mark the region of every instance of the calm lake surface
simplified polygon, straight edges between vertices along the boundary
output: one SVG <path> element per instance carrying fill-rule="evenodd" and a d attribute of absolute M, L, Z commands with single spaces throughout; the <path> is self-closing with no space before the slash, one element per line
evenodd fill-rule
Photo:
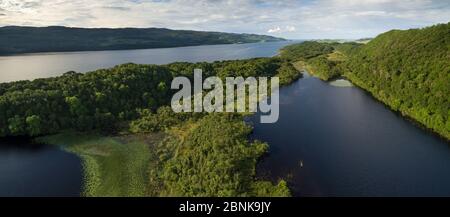
<path fill-rule="evenodd" d="M 270 143 L 270 152 L 257 167 L 258 175 L 276 181 L 280 178 L 284 178 L 290 183 L 295 196 L 450 196 L 450 148 L 449 144 L 417 127 L 388 109 L 365 92 L 355 87 L 337 87 L 312 77 L 306 77 L 280 90 L 280 118 L 276 124 L 260 124 L 258 115 L 253 116 L 250 121 L 254 123 L 254 132 L 252 137 Z"/>
<path fill-rule="evenodd" d="M 80 160 L 77 156 L 63 151 L 55 147 L 36 144 L 32 144 L 29 139 L 19 139 L 0 139 L 0 196 L 79 196 L 82 188 L 82 168 Z"/>
<path fill-rule="evenodd" d="M 127 63 L 131 62 L 141 64 L 164 64 L 178 61 L 191 62 L 225 60 L 242 59 L 258 57 L 268 57 L 276 55 L 279 49 L 287 45 L 296 42 L 290 41 L 285 41 L 281 42 L 259 43 L 239 44 L 198 46 L 174 48 L 132 50 L 106 51 L 70 52 L 46 53 L 40 53 L 11 56 L 0 56 L 0 83 L 5 82 L 21 80 L 30 80 L 40 78 L 58 76 L 68 71 L 85 72 L 91 71 L 102 68 L 109 68 L 119 64 Z"/>
<path fill-rule="evenodd" d="M 252 137 L 270 143 L 270 153 L 258 166 L 258 176 L 274 180 L 284 178 L 288 180 L 296 196 L 450 196 L 450 146 L 445 142 L 419 128 L 395 114 L 357 87 L 336 87 L 312 77 L 306 77 L 280 90 L 280 120 L 274 124 L 259 124 L 258 114 L 250 118 L 255 128 Z M 161 49 L 35 54 L 0 57 L 0 82 L 56 76 L 70 70 L 84 72 L 128 62 L 162 64 L 177 61 L 195 62 L 270 56 L 276 55 L 279 48 L 294 42 L 265 43 L 205 46 Z M 82 191 L 82 170 L 79 158 L 54 146 L 32 145 L 29 140 L 16 139 L 14 140 L 0 140 L 0 196 L 76 196 Z"/>

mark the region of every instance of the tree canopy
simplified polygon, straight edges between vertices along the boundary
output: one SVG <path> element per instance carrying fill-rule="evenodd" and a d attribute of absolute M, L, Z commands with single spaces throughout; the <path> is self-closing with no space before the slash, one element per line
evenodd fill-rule
<path fill-rule="evenodd" d="M 124 64 L 108 69 L 102 69 L 84 74 L 72 72 L 68 72 L 58 77 L 6 83 L 0 84 L 0 136 L 19 135 L 28 135 L 32 136 L 49 134 L 73 129 L 83 131 L 96 129 L 112 131 L 123 122 L 137 119 L 143 110 L 148 110 L 147 113 L 155 112 L 161 106 L 169 104 L 174 91 L 170 89 L 171 80 L 177 76 L 185 76 L 192 80 L 195 67 L 204 71 L 204 78 L 213 75 L 217 75 L 223 79 L 227 76 L 272 76 L 279 75 L 281 82 L 287 84 L 298 78 L 300 74 L 287 62 L 279 58 L 257 58 L 256 59 L 229 61 L 220 61 L 212 63 L 176 63 L 165 65 L 150 65 Z M 150 127 L 149 123 L 138 125 L 144 127 Z M 164 123 L 164 121 L 156 121 L 156 123 Z"/>

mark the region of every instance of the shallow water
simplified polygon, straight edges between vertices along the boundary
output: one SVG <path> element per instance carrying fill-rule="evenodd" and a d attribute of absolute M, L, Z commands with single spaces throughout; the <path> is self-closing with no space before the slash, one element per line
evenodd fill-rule
<path fill-rule="evenodd" d="M 351 82 L 345 79 L 339 79 L 329 82 L 330 85 L 337 87 L 351 87 L 354 85 Z"/>

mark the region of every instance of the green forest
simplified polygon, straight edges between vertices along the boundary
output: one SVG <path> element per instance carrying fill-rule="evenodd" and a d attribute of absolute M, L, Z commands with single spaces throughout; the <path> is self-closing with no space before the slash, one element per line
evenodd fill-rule
<path fill-rule="evenodd" d="M 124 122 L 137 119 L 144 108 L 155 112 L 159 107 L 169 104 L 174 91 L 170 89 L 171 80 L 177 76 L 185 76 L 193 80 L 193 72 L 195 68 L 202 69 L 205 77 L 216 75 L 222 78 L 229 76 L 255 77 L 279 75 L 281 83 L 287 84 L 299 77 L 300 73 L 295 70 L 291 64 L 281 58 L 258 58 L 246 60 L 224 61 L 209 63 L 176 63 L 165 65 L 148 65 L 126 64 L 107 69 L 102 69 L 84 74 L 72 72 L 68 72 L 59 77 L 6 83 L 0 84 L 0 136 L 18 136 L 23 135 L 34 136 L 51 134 L 67 130 L 87 131 L 97 129 L 103 130 L 108 132 L 120 128 Z"/>
<path fill-rule="evenodd" d="M 279 76 L 281 83 L 287 85 L 302 75 L 287 61 L 281 58 L 257 58 L 247 60 L 221 61 L 210 63 L 175 63 L 164 65 L 149 65 L 125 64 L 109 69 L 103 69 L 83 74 L 74 72 L 68 72 L 59 77 L 7 83 L 0 84 L 0 136 L 28 136 L 37 137 L 36 142 L 58 145 L 82 158 L 83 162 L 85 187 L 81 195 L 88 196 L 289 196 L 290 192 L 285 181 L 281 180 L 275 184 L 269 181 L 255 180 L 255 166 L 257 161 L 268 149 L 268 144 L 261 142 L 247 140 L 252 128 L 243 122 L 244 114 L 174 113 L 169 106 L 173 91 L 169 87 L 174 76 L 185 76 L 192 80 L 194 69 L 198 68 L 203 70 L 205 78 L 214 75 L 224 79 L 228 76 Z"/>
<path fill-rule="evenodd" d="M 86 73 L 67 72 L 58 77 L 6 83 L 0 83 L 0 137 L 13 136 L 27 136 L 35 138 L 37 142 L 58 145 L 70 152 L 77 154 L 83 161 L 85 184 L 82 195 L 87 196 L 289 196 L 290 192 L 286 180 L 279 180 L 275 183 L 255 179 L 255 166 L 258 160 L 268 149 L 268 144 L 260 141 L 249 141 L 248 137 L 253 129 L 242 120 L 246 114 L 234 113 L 174 113 L 170 107 L 170 100 L 175 91 L 170 89 L 171 80 L 177 76 L 185 76 L 192 80 L 194 69 L 203 69 L 203 77 L 216 76 L 222 79 L 228 76 L 278 76 L 282 85 L 287 85 L 301 77 L 301 72 L 293 67 L 301 68 L 326 81 L 344 77 L 365 90 L 397 112 L 414 120 L 445 138 L 450 140 L 450 104 L 448 94 L 450 90 L 450 23 L 425 28 L 402 31 L 394 30 L 380 35 L 366 44 L 351 42 L 342 43 L 309 41 L 288 46 L 282 49 L 279 56 L 268 58 L 258 58 L 243 60 L 192 63 L 180 62 L 163 65 L 142 65 L 130 63 Z"/>
<path fill-rule="evenodd" d="M 120 28 L 116 29 L 100 28 L 75 28 L 59 26 L 40 27 L 5 26 L 7 27 L 0 27 L 0 55 L 39 52 L 83 51 L 108 50 L 138 49 L 153 48 L 161 48 L 187 46 L 221 44 L 248 43 L 262 42 L 281 41 L 284 39 L 264 35 L 211 32 L 180 30 L 175 30 L 160 28 Z"/>
<path fill-rule="evenodd" d="M 345 64 L 344 73 L 355 84 L 370 92 L 378 99 L 384 102 L 394 110 L 400 112 L 404 115 L 410 117 L 450 140 L 450 100 L 449 96 L 450 90 L 450 23 L 419 29 L 403 31 L 395 30 L 382 34 L 367 44 L 350 56 L 350 60 Z"/>
<path fill-rule="evenodd" d="M 312 74 L 324 80 L 330 80 L 340 77 L 345 77 L 355 84 L 371 93 L 374 97 L 388 105 L 392 110 L 400 112 L 401 114 L 414 120 L 445 138 L 450 140 L 450 103 L 448 95 L 450 91 L 450 23 L 420 29 L 402 30 L 393 30 L 380 35 L 366 44 L 350 43 L 330 43 L 308 42 L 288 46 L 282 49 L 281 56 L 308 70 Z"/>

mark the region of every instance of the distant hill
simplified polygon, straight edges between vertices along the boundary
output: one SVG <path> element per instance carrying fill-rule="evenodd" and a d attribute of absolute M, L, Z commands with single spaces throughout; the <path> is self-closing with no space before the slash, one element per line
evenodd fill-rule
<path fill-rule="evenodd" d="M 120 28 L 116 29 L 102 28 L 74 28 L 58 26 L 44 27 L 31 27 L 7 26 L 5 27 L 0 27 L 0 55 L 39 52 L 80 51 L 111 50 L 134 49 L 158 48 L 220 44 L 247 43 L 281 41 L 286 39 L 263 35 L 195 31 L 183 30 L 173 30 L 161 28 Z"/>

